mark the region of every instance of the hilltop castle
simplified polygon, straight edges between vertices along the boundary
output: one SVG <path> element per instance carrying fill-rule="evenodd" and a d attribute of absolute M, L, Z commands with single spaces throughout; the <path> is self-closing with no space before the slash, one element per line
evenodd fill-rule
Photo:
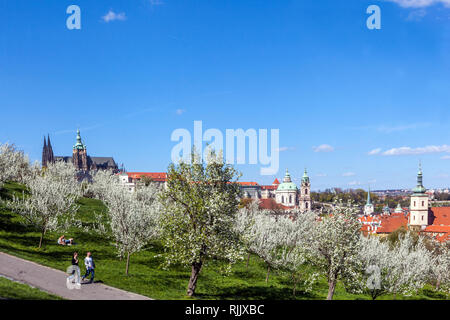
<path fill-rule="evenodd" d="M 90 171 L 103 170 L 111 170 L 115 172 L 119 171 L 116 163 L 112 157 L 92 157 L 87 154 L 87 148 L 85 144 L 83 144 L 80 133 L 80 130 L 77 130 L 76 144 L 73 147 L 73 151 L 72 156 L 54 156 L 54 155 L 50 139 L 50 137 L 44 138 L 44 142 L 42 154 L 42 166 L 45 167 L 50 163 L 54 163 L 56 161 L 72 162 L 74 166 L 79 172 L 84 173 L 89 173 Z"/>

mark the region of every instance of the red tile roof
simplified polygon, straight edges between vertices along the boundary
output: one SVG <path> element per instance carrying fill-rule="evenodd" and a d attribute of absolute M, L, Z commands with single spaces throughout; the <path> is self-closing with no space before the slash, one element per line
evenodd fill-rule
<path fill-rule="evenodd" d="M 429 224 L 422 232 L 426 233 L 443 234 L 435 238 L 439 241 L 446 241 L 450 239 L 450 207 L 432 207 L 430 210 Z M 408 219 L 409 213 L 406 217 L 403 213 L 394 213 L 389 216 L 384 216 L 380 217 L 381 221 L 381 225 L 376 232 L 379 233 L 390 233 L 402 227 L 407 227 L 408 223 Z"/>
<path fill-rule="evenodd" d="M 275 199 L 271 198 L 267 199 L 260 199 L 259 206 L 260 209 L 273 210 L 280 209 L 287 210 L 295 208 L 293 207 L 289 207 L 276 203 Z"/>
<path fill-rule="evenodd" d="M 261 185 L 261 190 L 275 190 L 279 187 L 278 186 L 270 185 L 263 185 L 262 187 Z"/>
<path fill-rule="evenodd" d="M 432 207 L 431 209 L 430 222 L 431 225 L 435 225 L 439 226 L 443 225 L 446 226 L 450 226 L 450 207 Z"/>
<path fill-rule="evenodd" d="M 244 186 L 258 186 L 258 183 L 254 182 L 237 182 L 239 185 Z"/>
<path fill-rule="evenodd" d="M 391 233 L 403 226 L 407 227 L 408 222 L 408 218 L 401 214 L 402 215 L 397 215 L 385 216 L 381 217 L 381 226 L 377 229 L 376 233 Z"/>
<path fill-rule="evenodd" d="M 273 183 L 273 185 L 279 185 L 280 183 L 278 179 L 276 177 Z"/>
<path fill-rule="evenodd" d="M 128 177 L 134 179 L 140 179 L 143 177 L 148 177 L 152 179 L 153 181 L 162 182 L 166 182 L 167 178 L 167 174 L 163 172 L 128 172 Z"/>
<path fill-rule="evenodd" d="M 450 226 L 444 226 L 432 225 L 428 225 L 425 230 L 422 231 L 425 232 L 442 233 L 449 233 L 450 231 Z"/>

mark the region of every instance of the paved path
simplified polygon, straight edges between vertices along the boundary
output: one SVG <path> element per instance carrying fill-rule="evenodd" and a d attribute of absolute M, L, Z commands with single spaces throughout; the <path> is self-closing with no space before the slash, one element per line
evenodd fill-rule
<path fill-rule="evenodd" d="M 140 295 L 115 288 L 99 283 L 81 285 L 81 289 L 68 289 L 66 285 L 67 274 L 62 271 L 58 270 L 0 252 L 0 274 L 13 279 L 27 284 L 66 299 L 75 300 L 150 300 L 150 298 Z"/>

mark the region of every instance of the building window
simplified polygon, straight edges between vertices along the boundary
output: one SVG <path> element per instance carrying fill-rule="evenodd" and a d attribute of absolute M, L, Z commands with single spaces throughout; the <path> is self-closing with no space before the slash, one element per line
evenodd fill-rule
<path fill-rule="evenodd" d="M 281 202 L 284 203 L 284 196 L 281 197 Z"/>
<path fill-rule="evenodd" d="M 415 221 L 415 216 L 413 216 L 413 220 Z"/>
<path fill-rule="evenodd" d="M 422 201 L 422 206 L 424 206 L 424 201 Z"/>
<path fill-rule="evenodd" d="M 305 189 L 305 195 L 309 194 L 308 193 L 308 191 L 309 190 Z"/>
<path fill-rule="evenodd" d="M 307 201 L 305 204 L 305 208 L 308 209 L 309 209 L 309 205 Z"/>
<path fill-rule="evenodd" d="M 415 200 L 413 206 L 415 207 L 416 206 L 416 202 Z"/>
<path fill-rule="evenodd" d="M 292 203 L 292 196 L 290 194 L 289 199 L 289 203 Z"/>
<path fill-rule="evenodd" d="M 424 220 L 424 216 L 422 216 L 422 222 Z"/>

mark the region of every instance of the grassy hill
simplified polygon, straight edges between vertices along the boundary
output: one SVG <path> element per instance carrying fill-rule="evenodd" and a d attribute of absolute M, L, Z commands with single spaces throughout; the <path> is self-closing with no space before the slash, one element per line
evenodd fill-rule
<path fill-rule="evenodd" d="M 28 285 L 0 277 L 0 299 L 28 300 L 60 300 L 61 298 L 51 294 L 32 287 Z"/>
<path fill-rule="evenodd" d="M 66 238 L 74 238 L 77 245 L 73 246 L 62 246 L 55 244 L 61 233 L 50 232 L 46 234 L 43 247 L 38 249 L 40 235 L 38 231 L 22 224 L 21 217 L 11 212 L 0 204 L 0 251 L 64 271 L 70 264 L 73 251 L 79 252 L 81 262 L 87 251 L 92 251 L 96 265 L 96 279 L 108 285 L 158 299 L 189 299 L 186 295 L 186 288 L 189 280 L 190 269 L 182 267 L 173 267 L 167 270 L 161 268 L 163 249 L 160 244 L 156 242 L 149 245 L 143 251 L 132 256 L 129 276 L 125 276 L 125 261 L 121 261 L 117 256 L 114 245 L 110 239 L 94 234 L 90 234 L 82 230 L 73 228 L 65 233 Z M 260 258 L 252 256 L 247 269 L 245 260 L 234 266 L 231 275 L 224 277 L 219 273 L 220 261 L 213 261 L 203 269 L 198 281 L 197 296 L 193 299 L 265 299 L 276 300 L 299 299 L 325 299 L 328 288 L 326 281 L 323 277 L 314 287 L 312 293 L 305 293 L 302 287 L 297 288 L 296 298 L 292 293 L 292 285 L 288 275 L 276 271 L 272 272 L 268 283 L 265 282 L 266 272 L 266 266 Z M 77 214 L 86 227 L 104 216 L 106 209 L 99 200 L 84 198 L 79 201 L 80 208 Z M 4 200 L 11 199 L 13 194 L 22 194 L 23 186 L 8 182 L 0 192 L 0 198 Z M 443 295 L 437 294 L 430 288 L 425 288 L 419 296 L 409 297 L 397 297 L 401 299 L 446 299 Z M 340 283 L 336 290 L 334 299 L 370 299 L 365 295 L 354 295 L 346 293 L 343 287 Z M 391 299 L 389 295 L 380 299 Z M 0 297 L 3 289 L 0 285 Z M 85 268 L 80 264 L 83 273 Z"/>

